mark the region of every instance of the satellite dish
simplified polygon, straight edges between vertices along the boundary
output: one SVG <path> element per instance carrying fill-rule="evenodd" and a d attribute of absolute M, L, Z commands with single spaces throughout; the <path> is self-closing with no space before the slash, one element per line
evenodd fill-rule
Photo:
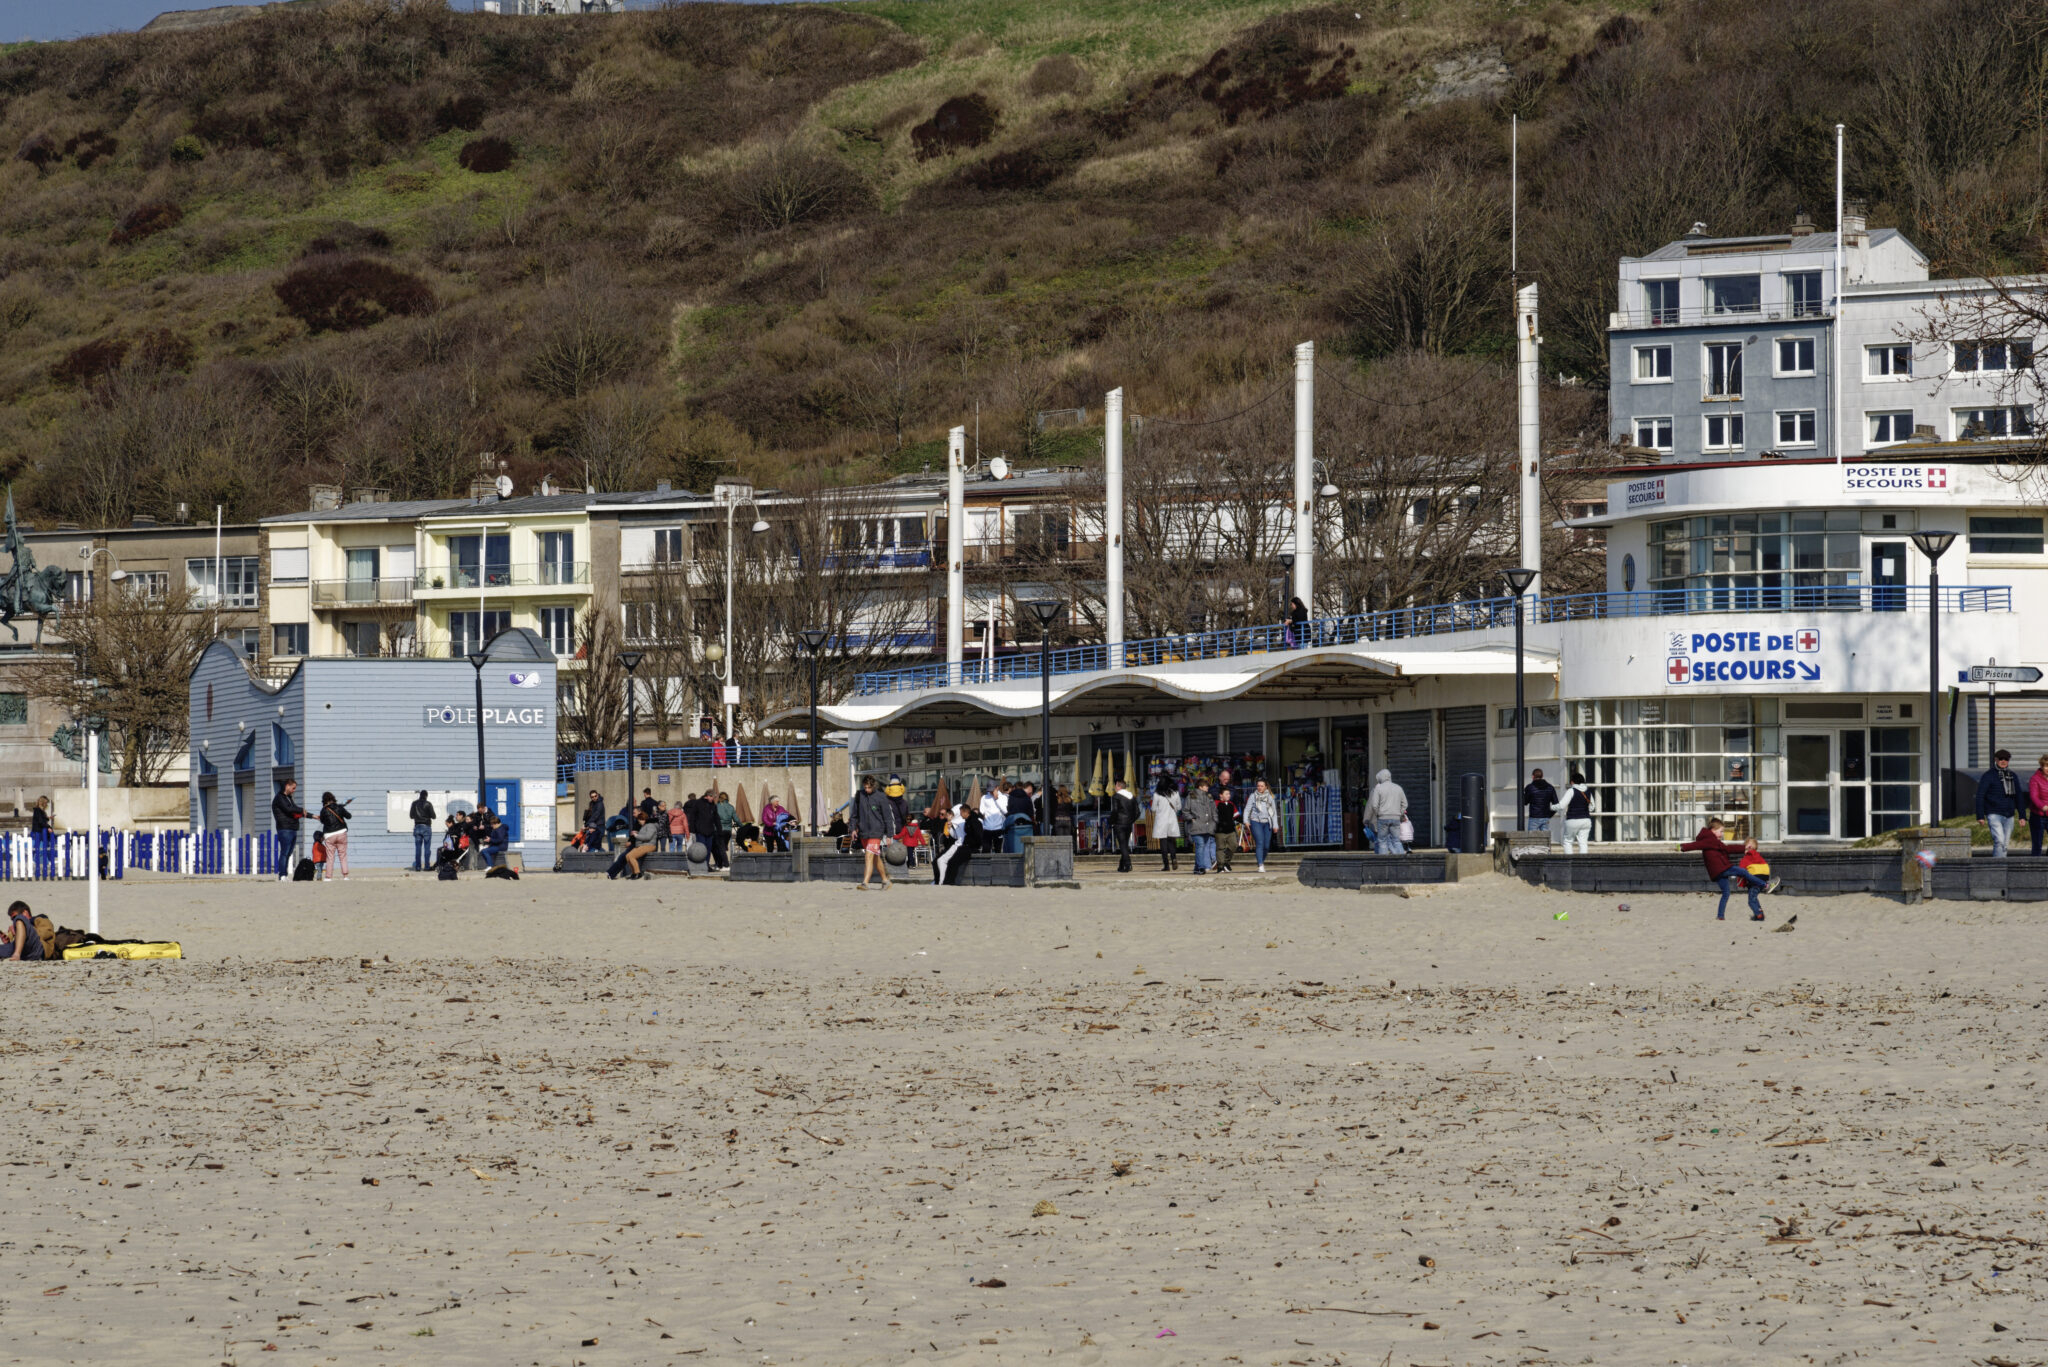
<path fill-rule="evenodd" d="M 499 475 L 494 483 L 499 498 L 509 498 L 514 490 L 514 484 L 509 475 Z"/>
<path fill-rule="evenodd" d="M 1009 463 L 1004 459 L 999 457 L 991 460 L 989 466 L 990 473 L 995 479 L 1000 480 L 1006 479 L 1010 472 Z"/>

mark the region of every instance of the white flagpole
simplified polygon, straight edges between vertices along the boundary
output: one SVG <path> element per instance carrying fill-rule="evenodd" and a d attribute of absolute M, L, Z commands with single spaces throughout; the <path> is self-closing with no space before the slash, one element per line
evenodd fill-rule
<path fill-rule="evenodd" d="M 89 866 L 88 920 L 90 933 L 97 935 L 99 931 L 99 875 L 98 842 L 99 815 L 97 778 L 99 747 L 97 731 L 88 729 L 86 754 L 88 797 L 88 826 L 90 832 L 87 855 Z"/>

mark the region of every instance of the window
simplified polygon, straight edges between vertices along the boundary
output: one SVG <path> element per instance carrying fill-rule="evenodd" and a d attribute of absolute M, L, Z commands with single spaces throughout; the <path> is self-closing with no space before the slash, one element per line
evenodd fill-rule
<path fill-rule="evenodd" d="M 1743 389 L 1742 363 L 1743 347 L 1741 343 L 1720 343 L 1705 345 L 1705 398 L 1738 399 L 1742 397 Z"/>
<path fill-rule="evenodd" d="M 540 635 L 557 658 L 571 658 L 575 653 L 575 609 L 570 607 L 544 607 L 539 611 Z"/>
<path fill-rule="evenodd" d="M 1816 442 L 1816 410 L 1793 410 L 1777 412 L 1777 444 L 1781 447 L 1813 446 Z"/>
<path fill-rule="evenodd" d="M 1989 340 L 1954 343 L 1954 370 L 1961 372 L 2004 372 L 2030 369 L 2033 363 L 2032 342 L 2023 340 Z"/>
<path fill-rule="evenodd" d="M 1709 451 L 1740 451 L 1744 443 L 1744 420 L 1741 414 L 1708 415 L 1704 420 L 1704 434 L 1703 449 Z"/>
<path fill-rule="evenodd" d="M 657 564 L 675 564 L 683 562 L 683 529 L 679 527 L 656 529 L 653 534 L 653 561 Z"/>
<path fill-rule="evenodd" d="M 1866 375 L 1871 378 L 1906 378 L 1912 376 L 1912 348 L 1910 344 L 1886 344 L 1866 347 Z"/>
<path fill-rule="evenodd" d="M 1822 285 L 1822 273 L 1818 271 L 1786 272 L 1783 276 L 1791 317 L 1817 317 L 1823 314 Z"/>
<path fill-rule="evenodd" d="M 131 595 L 149 601 L 162 601 L 168 593 L 168 573 L 163 571 L 130 571 L 123 585 Z"/>
<path fill-rule="evenodd" d="M 1648 322 L 1652 325 L 1665 325 L 1676 324 L 1679 320 L 1679 283 L 1676 279 L 1643 281 L 1644 305 Z"/>
<path fill-rule="evenodd" d="M 467 612 L 451 612 L 449 618 L 451 658 L 458 658 L 480 649 L 491 639 L 510 626 L 510 613 L 505 611 Z M 362 623 L 372 634 L 370 640 L 374 641 L 374 624 Z"/>
<path fill-rule="evenodd" d="M 244 628 L 225 632 L 222 639 L 231 646 L 239 650 L 249 661 L 257 660 L 260 644 L 260 630 L 256 628 Z"/>
<path fill-rule="evenodd" d="M 309 636 L 309 625 L 305 623 L 279 623 L 273 625 L 272 655 L 276 657 L 293 658 L 308 654 Z"/>
<path fill-rule="evenodd" d="M 1639 346 L 1634 349 L 1634 378 L 1637 383 L 1671 382 L 1673 374 L 1673 346 L 1666 345 Z"/>
<path fill-rule="evenodd" d="M 1581 773 L 1591 782 L 1596 838 L 1607 841 L 1666 841 L 1688 839 L 1714 814 L 1730 824 L 1729 839 L 1775 839 L 1778 834 L 1778 730 L 1775 698 L 1679 697 L 1569 702 L 1563 706 L 1565 770 Z"/>
<path fill-rule="evenodd" d="M 1556 703 L 1532 705 L 1525 709 L 1527 716 L 1525 730 L 1544 729 L 1557 729 L 1561 720 L 1561 705 Z M 1512 707 L 1498 707 L 1497 712 L 1497 731 L 1510 733 L 1514 730 L 1516 710 Z"/>
<path fill-rule="evenodd" d="M 510 585 L 510 539 L 508 534 L 450 536 L 447 541 L 451 566 L 451 588 L 496 587 Z M 351 552 L 351 578 L 355 577 L 354 553 Z"/>
<path fill-rule="evenodd" d="M 295 750 L 290 733 L 274 721 L 271 725 L 272 762 L 274 766 L 289 766 L 295 764 Z"/>
<path fill-rule="evenodd" d="M 565 584 L 577 582 L 574 558 L 574 533 L 565 532 L 541 532 L 540 537 L 540 582 L 544 584 Z"/>
<path fill-rule="evenodd" d="M 1705 281 L 1709 314 L 1758 313 L 1761 308 L 1760 277 L 1755 275 L 1710 277 Z"/>
<path fill-rule="evenodd" d="M 2044 552 L 2044 519 L 2040 517 L 1970 516 L 1969 521 L 1969 549 L 1972 553 L 1998 554 L 2039 555 Z"/>
<path fill-rule="evenodd" d="M 67 571 L 65 601 L 75 605 L 82 605 L 92 601 L 94 579 L 89 571 Z"/>
<path fill-rule="evenodd" d="M 1778 375 L 1810 375 L 1814 373 L 1816 348 L 1814 338 L 1780 338 L 1776 344 L 1777 370 Z"/>
<path fill-rule="evenodd" d="M 1956 439 L 1995 438 L 2031 435 L 2034 429 L 2029 408 L 2018 406 L 1954 410 L 1955 433 Z"/>
<path fill-rule="evenodd" d="M 378 623 L 371 621 L 350 621 L 341 624 L 345 652 L 351 657 L 374 657 L 379 655 L 381 650 L 381 640 Z"/>
<path fill-rule="evenodd" d="M 276 547 L 271 550 L 271 578 L 273 583 L 303 583 L 309 578 L 309 552 L 305 547 L 292 548 Z"/>
<path fill-rule="evenodd" d="M 229 608 L 254 608 L 257 604 L 257 577 L 258 557 L 224 557 L 221 562 L 221 577 L 218 584 L 222 605 Z M 186 587 L 194 607 L 211 607 L 215 605 L 216 582 L 215 560 L 209 558 L 189 559 L 185 562 Z"/>
<path fill-rule="evenodd" d="M 1908 411 L 1872 413 L 1867 415 L 1870 431 L 1870 444 L 1875 445 L 1907 441 L 1914 435 L 1914 414 Z"/>
<path fill-rule="evenodd" d="M 1635 432 L 1634 443 L 1638 448 L 1664 452 L 1673 450 L 1673 419 L 1668 416 L 1649 417 L 1639 417 L 1634 420 Z"/>
<path fill-rule="evenodd" d="M 1793 609 L 1831 604 L 1826 590 L 1860 585 L 1862 564 L 1861 513 L 1852 510 L 1831 512 L 1753 513 L 1702 516 L 1655 523 L 1650 528 L 1648 579 L 1652 590 L 1682 590 L 1700 595 L 1694 608 Z"/>
<path fill-rule="evenodd" d="M 245 735 L 234 757 L 233 768 L 237 774 L 253 770 L 257 734 L 252 731 Z"/>
<path fill-rule="evenodd" d="M 1069 545 L 1069 526 L 1067 516 L 1064 512 L 1019 513 L 1016 518 L 1014 548 L 1018 554 L 1041 557 L 1055 556 L 1067 550 Z"/>

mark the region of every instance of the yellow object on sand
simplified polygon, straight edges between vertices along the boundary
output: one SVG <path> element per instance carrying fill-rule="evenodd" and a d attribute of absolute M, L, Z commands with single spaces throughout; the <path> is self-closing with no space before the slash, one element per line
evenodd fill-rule
<path fill-rule="evenodd" d="M 96 944 L 84 944 L 67 947 L 62 953 L 65 961 L 79 960 L 110 959 L 158 960 L 183 959 L 180 942 L 119 941 Z"/>

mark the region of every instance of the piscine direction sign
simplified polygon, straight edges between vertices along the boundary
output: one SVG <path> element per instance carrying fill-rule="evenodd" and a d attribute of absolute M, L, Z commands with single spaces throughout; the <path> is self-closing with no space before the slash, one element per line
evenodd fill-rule
<path fill-rule="evenodd" d="M 1789 631 L 1773 632 L 1742 630 L 1669 632 L 1664 680 L 1667 687 L 1711 686 L 1720 684 L 1765 682 L 1811 684 L 1824 681 L 1821 657 L 1822 633 L 1818 627 L 1801 626 Z"/>
<path fill-rule="evenodd" d="M 1974 665 L 1965 670 L 1967 683 L 2008 683 L 2029 684 L 2039 682 L 2043 674 L 2039 668 L 2027 666 Z"/>

